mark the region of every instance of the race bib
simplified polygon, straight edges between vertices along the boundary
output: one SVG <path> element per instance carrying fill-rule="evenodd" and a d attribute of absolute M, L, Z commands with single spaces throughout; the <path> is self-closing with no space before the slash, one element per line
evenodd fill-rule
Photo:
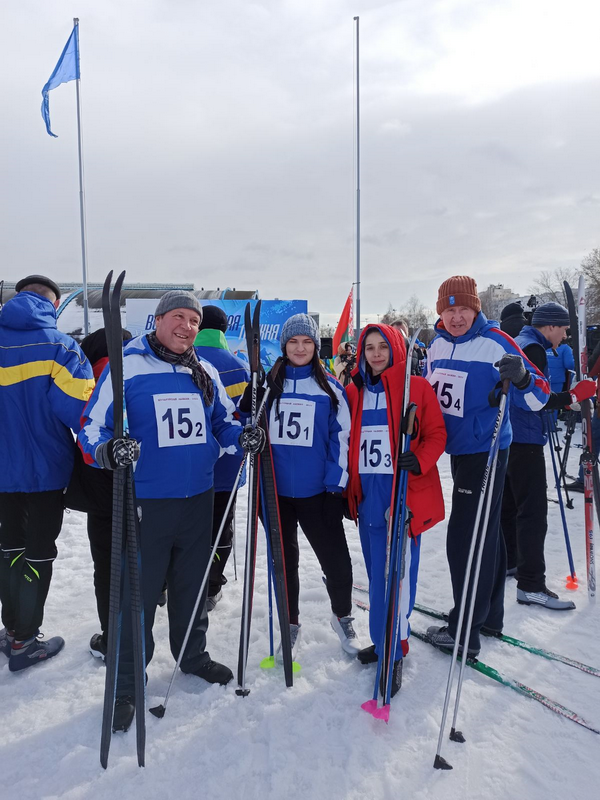
<path fill-rule="evenodd" d="M 361 438 L 359 454 L 359 474 L 393 474 L 393 464 L 390 449 L 389 429 L 387 425 L 379 426 L 363 426 L 361 430 Z"/>
<path fill-rule="evenodd" d="M 468 372 L 447 369 L 443 368 L 436 368 L 428 379 L 437 396 L 442 413 L 459 417 L 463 417 L 464 411 L 464 401 L 465 387 L 468 375 Z"/>
<path fill-rule="evenodd" d="M 153 396 L 158 436 L 158 447 L 167 447 L 206 443 L 206 425 L 205 412 L 201 396 L 197 394 L 157 394 Z"/>
<path fill-rule="evenodd" d="M 271 408 L 269 430 L 271 443 L 277 445 L 286 445 L 308 447 L 312 447 L 313 441 L 315 409 L 315 402 L 307 400 L 286 398 L 282 398 L 278 405 L 276 401 Z"/>

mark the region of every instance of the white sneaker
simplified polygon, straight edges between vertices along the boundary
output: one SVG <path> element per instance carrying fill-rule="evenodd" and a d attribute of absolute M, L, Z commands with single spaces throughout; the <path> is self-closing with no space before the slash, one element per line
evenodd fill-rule
<path fill-rule="evenodd" d="M 331 621 L 331 626 L 340 638 L 342 649 L 355 657 L 361 648 L 352 624 L 354 618 L 348 616 L 339 618 L 334 614 L 332 614 Z"/>
<path fill-rule="evenodd" d="M 293 662 L 296 657 L 297 648 L 299 643 L 301 624 L 294 624 L 290 623 L 290 634 L 292 657 Z M 283 664 L 282 647 L 280 643 L 275 654 L 275 662 L 279 664 Z"/>

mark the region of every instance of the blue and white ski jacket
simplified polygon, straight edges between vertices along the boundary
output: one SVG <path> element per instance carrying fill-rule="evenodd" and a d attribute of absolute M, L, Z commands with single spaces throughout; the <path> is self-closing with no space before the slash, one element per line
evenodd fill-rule
<path fill-rule="evenodd" d="M 446 423 L 447 435 L 446 452 L 452 455 L 459 455 L 484 452 L 490 448 L 497 411 L 489 402 L 489 394 L 499 383 L 499 371 L 494 365 L 506 353 L 520 355 L 531 374 L 530 384 L 521 391 L 511 384 L 508 396 L 507 409 L 512 404 L 527 411 L 540 411 L 549 400 L 550 390 L 546 377 L 527 359 L 511 337 L 500 330 L 497 322 L 488 320 L 480 311 L 468 333 L 454 338 L 445 329 L 441 320 L 435 324 L 436 336 L 429 347 L 425 376 L 436 393 Z M 499 449 L 508 448 L 513 439 L 509 413 L 505 413 L 500 434 Z"/>
<path fill-rule="evenodd" d="M 247 364 L 229 351 L 225 335 L 219 330 L 205 329 L 198 332 L 195 342 L 195 349 L 199 359 L 207 361 L 217 369 L 222 383 L 228 396 L 234 404 L 237 410 L 241 398 L 250 379 L 250 373 Z M 214 471 L 214 487 L 216 492 L 226 492 L 232 490 L 241 462 L 241 456 L 223 453 L 216 463 Z M 245 483 L 245 470 L 237 487 L 241 488 Z"/>
<path fill-rule="evenodd" d="M 74 461 L 74 435 L 79 431 L 81 415 L 94 387 L 92 367 L 76 341 L 56 329 L 56 311 L 50 300 L 33 292 L 24 291 L 17 294 L 5 304 L 0 315 L 0 416 L 2 428 L 0 452 L 0 492 L 40 492 L 64 489 L 70 480 Z"/>
<path fill-rule="evenodd" d="M 537 413 L 514 406 L 510 408 L 511 423 L 513 430 L 513 441 L 517 443 L 545 445 L 548 438 L 546 417 L 550 412 L 541 411 Z M 532 345 L 538 345 L 544 355 L 551 344 L 537 328 L 528 325 L 523 327 L 520 333 L 515 340 L 519 347 L 523 350 Z M 550 380 L 548 363 L 546 357 L 546 364 L 543 371 L 546 377 Z"/>
<path fill-rule="evenodd" d="M 330 398 L 313 377 L 313 368 L 310 364 L 302 367 L 286 366 L 284 389 L 279 399 L 274 401 L 270 409 L 269 428 L 278 494 L 287 497 L 302 498 L 315 496 L 326 491 L 342 492 L 346 486 L 348 478 L 348 447 L 350 427 L 350 411 L 344 390 L 335 378 L 326 376 L 340 403 L 336 414 Z"/>
<path fill-rule="evenodd" d="M 206 408 L 201 391 L 193 382 L 190 368 L 168 363 L 158 358 L 150 348 L 145 335 L 128 341 L 124 349 L 124 365 L 125 400 L 130 435 L 140 443 L 140 459 L 134 464 L 136 492 L 140 498 L 186 498 L 205 492 L 213 486 L 213 470 L 222 448 L 230 454 L 242 453 L 238 442 L 241 432 L 241 424 L 234 419 L 235 407 L 228 397 L 216 369 L 204 360 L 201 364 L 213 380 L 215 391 L 213 404 Z M 83 451 L 94 459 L 97 446 L 113 437 L 113 399 L 109 365 L 103 372 L 84 414 L 82 429 L 79 436 Z"/>

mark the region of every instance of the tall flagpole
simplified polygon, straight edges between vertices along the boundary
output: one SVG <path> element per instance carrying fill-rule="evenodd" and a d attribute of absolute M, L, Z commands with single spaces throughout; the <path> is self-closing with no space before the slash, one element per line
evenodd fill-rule
<path fill-rule="evenodd" d="M 89 314 L 88 299 L 87 276 L 87 251 L 85 221 L 85 209 L 83 179 L 82 134 L 81 121 L 80 92 L 80 78 L 76 78 L 76 96 L 78 139 L 79 181 L 80 218 L 82 263 L 83 295 L 84 323 L 84 334 L 86 337 L 89 333 Z M 79 18 L 73 18 L 74 26 L 79 26 Z M 79 45 L 77 51 L 77 58 L 79 61 Z M 77 35 L 77 43 L 80 39 Z"/>
<path fill-rule="evenodd" d="M 356 289 L 356 343 L 359 340 L 361 328 L 360 305 L 360 104 L 359 99 L 360 95 L 359 72 L 359 17 L 357 16 L 353 18 L 356 23 L 356 283 L 355 281 Z"/>

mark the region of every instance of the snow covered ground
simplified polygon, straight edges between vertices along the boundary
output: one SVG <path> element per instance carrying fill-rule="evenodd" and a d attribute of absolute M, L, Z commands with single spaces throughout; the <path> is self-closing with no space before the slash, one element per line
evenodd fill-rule
<path fill-rule="evenodd" d="M 459 721 L 468 743 L 445 742 L 443 754 L 455 767 L 450 773 L 432 769 L 450 658 L 415 639 L 405 663 L 403 688 L 393 702 L 389 725 L 374 720 L 359 707 L 372 694 L 374 671 L 343 654 L 329 623 L 328 601 L 316 560 L 304 539 L 301 554 L 301 599 L 302 642 L 297 657 L 303 668 L 292 689 L 285 689 L 282 673 L 261 670 L 258 663 L 269 652 L 264 541 L 260 541 L 248 675 L 249 697 L 237 698 L 234 687 L 209 686 L 198 678 L 178 674 L 164 720 L 147 715 L 146 769 L 137 768 L 134 731 L 113 737 L 108 771 L 99 767 L 99 745 L 104 668 L 86 649 L 91 635 L 98 630 L 84 515 L 73 512 L 66 515 L 43 628 L 47 635 L 64 635 L 67 647 L 53 661 L 14 675 L 8 672 L 7 659 L 0 655 L 0 680 L 2 797 L 20 798 L 113 798 L 211 798 L 279 799 L 406 798 L 413 800 L 467 798 L 542 800 L 563 797 L 592 800 L 598 798 L 600 737 L 469 669 L 465 676 Z M 575 560 L 582 586 L 573 596 L 578 606 L 572 613 L 517 606 L 515 580 L 507 579 L 505 632 L 600 667 L 600 610 L 588 601 L 586 590 L 582 495 L 574 495 L 575 509 L 567 512 Z M 496 641 L 484 640 L 481 659 L 569 707 L 600 728 L 600 682 L 594 677 Z M 228 567 L 229 581 L 222 600 L 211 615 L 208 638 L 211 657 L 236 667 L 243 574 L 243 521 L 246 501 L 243 493 L 238 506 L 238 582 L 233 581 L 232 560 Z M 445 523 L 424 535 L 418 602 L 447 610 L 451 595 L 445 552 Z M 166 609 L 157 612 L 155 657 L 149 668 L 148 707 L 162 702 L 174 664 L 167 645 Z M 550 523 L 546 549 L 549 586 L 565 596 L 564 579 L 568 571 L 558 505 L 549 503 Z M 356 530 L 346 522 L 356 581 L 367 582 Z M 366 612 L 356 609 L 356 628 L 365 646 L 369 643 Z M 439 462 L 447 499 L 451 488 L 448 459 Z M 423 630 L 432 621 L 415 612 L 412 627 Z M 580 450 L 573 451 L 572 473 Z"/>

